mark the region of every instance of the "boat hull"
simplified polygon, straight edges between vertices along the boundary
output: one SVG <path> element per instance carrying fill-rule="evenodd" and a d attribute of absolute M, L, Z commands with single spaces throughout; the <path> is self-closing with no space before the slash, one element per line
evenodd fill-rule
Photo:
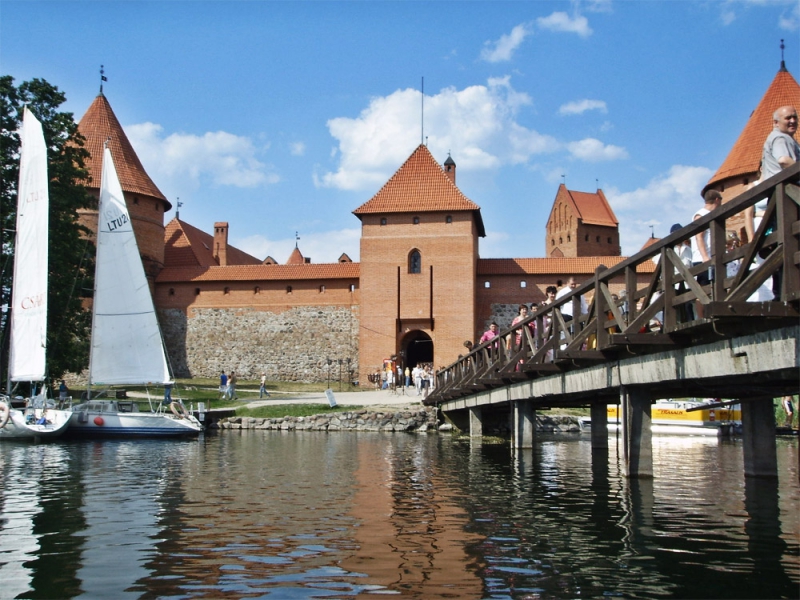
<path fill-rule="evenodd" d="M 41 410 L 29 411 L 11 408 L 7 423 L 0 430 L 0 440 L 47 439 L 60 437 L 67 431 L 72 414 L 72 410 L 64 410 L 48 409 L 45 414 L 48 423 L 36 425 L 35 421 L 41 417 Z M 30 424 L 28 417 L 32 414 L 34 422 Z"/>
<path fill-rule="evenodd" d="M 710 436 L 722 437 L 741 433 L 741 408 L 737 405 L 719 408 L 699 408 L 705 405 L 699 402 L 685 401 L 662 401 L 651 405 L 651 430 L 653 434 Z M 620 430 L 618 406 L 614 405 L 608 405 L 607 410 L 609 434 Z M 588 432 L 591 428 L 591 420 L 587 418 L 580 418 L 581 429 Z M 689 411 L 688 408 L 701 409 Z"/>
<path fill-rule="evenodd" d="M 107 437 L 157 437 L 161 438 L 172 437 L 186 437 L 197 436 L 202 430 L 202 426 L 198 420 L 192 416 L 176 415 L 165 412 L 145 412 L 120 410 L 118 403 L 112 401 L 92 402 L 76 406 L 72 415 L 66 437 L 88 437 L 92 438 Z"/>

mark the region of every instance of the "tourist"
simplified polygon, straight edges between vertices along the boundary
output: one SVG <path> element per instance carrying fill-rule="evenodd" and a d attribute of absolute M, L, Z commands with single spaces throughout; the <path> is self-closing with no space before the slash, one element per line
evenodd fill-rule
<path fill-rule="evenodd" d="M 173 383 L 171 382 L 167 382 L 164 387 L 164 396 L 163 403 L 166 405 L 172 402 L 171 394 Z"/>
<path fill-rule="evenodd" d="M 410 388 L 411 377 L 411 373 L 410 368 L 406 366 L 404 371 L 405 383 L 404 387 L 408 388 L 409 386 Z"/>
<path fill-rule="evenodd" d="M 472 352 L 473 346 L 473 342 L 469 340 L 465 340 L 467 341 L 464 341 L 463 345 L 467 350 L 468 352 Z"/>
<path fill-rule="evenodd" d="M 223 369 L 221 373 L 220 378 L 219 392 L 218 399 L 222 399 L 227 395 L 228 385 L 228 378 Z"/>
<path fill-rule="evenodd" d="M 266 374 L 267 373 L 263 372 L 262 373 L 260 381 L 260 396 L 258 397 L 262 398 L 266 395 L 267 399 L 268 398 L 270 397 L 270 393 L 266 390 Z"/>
<path fill-rule="evenodd" d="M 64 401 L 68 399 L 69 390 L 66 384 L 64 379 L 61 379 L 59 387 L 59 400 Z"/>
<path fill-rule="evenodd" d="M 417 396 L 421 395 L 422 391 L 422 383 L 423 373 L 420 365 L 416 365 L 412 371 L 412 375 L 417 393 Z"/>
<path fill-rule="evenodd" d="M 230 375 L 228 378 L 228 384 L 226 394 L 227 399 L 234 400 L 238 398 L 236 395 L 236 388 L 237 378 L 235 372 L 231 371 Z"/>
<path fill-rule="evenodd" d="M 518 316 L 514 318 L 511 324 L 512 328 L 520 322 L 528 318 L 528 306 L 524 303 L 519 305 L 518 310 Z M 520 348 L 522 341 L 523 328 L 519 328 L 515 333 L 515 344 L 514 348 L 518 350 Z M 535 339 L 535 322 L 531 321 L 527 325 Z M 511 349 L 511 342 L 509 339 L 508 347 Z"/>
<path fill-rule="evenodd" d="M 579 285 L 573 276 L 568 278 L 567 283 L 556 295 L 555 300 L 559 300 L 570 293 L 572 290 L 576 289 Z M 572 301 L 571 301 L 561 305 L 561 313 L 565 322 L 571 321 L 573 318 L 573 312 Z M 589 311 L 584 297 L 580 295 L 580 313 L 585 314 Z"/>
<path fill-rule="evenodd" d="M 709 227 L 692 237 L 692 259 L 693 267 L 707 262 L 711 260 L 712 256 L 710 240 L 710 229 Z M 693 216 L 693 222 L 710 213 L 721 205 L 722 197 L 720 192 L 713 189 L 708 189 L 704 195 L 704 206 L 696 211 Z M 698 283 L 704 286 L 709 284 L 714 278 L 714 272 L 713 267 L 709 267 L 708 269 L 698 274 L 696 278 Z"/>
<path fill-rule="evenodd" d="M 736 232 L 730 231 L 726 237 L 726 252 L 733 252 L 740 247 L 740 240 Z M 737 259 L 731 261 L 726 264 L 726 276 L 730 278 L 734 276 L 738 273 L 740 267 L 741 259 Z"/>
<path fill-rule="evenodd" d="M 794 409 L 793 408 L 793 396 L 789 395 L 787 396 L 783 396 L 782 400 L 782 404 L 785 414 L 785 418 L 784 427 L 792 428 L 793 424 Z"/>
<path fill-rule="evenodd" d="M 483 333 L 479 341 L 481 344 L 492 340 L 498 337 L 498 325 L 496 322 L 492 322 L 488 330 Z M 498 345 L 496 341 L 492 346 L 497 349 Z"/>
<path fill-rule="evenodd" d="M 546 287 L 545 292 L 546 298 L 541 304 L 546 306 L 552 304 L 555 300 L 558 290 L 556 286 L 551 285 Z"/>

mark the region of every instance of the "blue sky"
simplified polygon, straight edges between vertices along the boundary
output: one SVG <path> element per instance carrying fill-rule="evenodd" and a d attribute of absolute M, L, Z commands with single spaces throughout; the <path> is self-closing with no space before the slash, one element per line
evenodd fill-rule
<path fill-rule="evenodd" d="M 343 251 L 358 260 L 360 221 L 350 212 L 372 197 L 421 142 L 421 78 L 425 85 L 424 130 L 429 149 L 441 164 L 450 152 L 457 165 L 457 184 L 481 209 L 488 236 L 479 243 L 482 258 L 545 256 L 544 227 L 562 175 L 570 189 L 592 192 L 600 183 L 619 219 L 624 255 L 638 251 L 652 231 L 663 237 L 673 222 L 687 223 L 700 201 L 699 191 L 721 163 L 780 66 L 780 38 L 786 39 L 786 65 L 796 79 L 800 73 L 799 2 L 778 0 L 510 2 L 262 2 L 5 1 L 0 2 L 0 67 L 19 82 L 42 77 L 67 93 L 66 108 L 80 118 L 99 91 L 99 65 L 105 65 L 105 93 L 150 176 L 174 205 L 180 197 L 182 219 L 210 233 L 216 220 L 230 222 L 230 242 L 262 259 L 268 255 L 285 263 L 299 233 L 301 250 L 315 262 L 334 262 Z"/>

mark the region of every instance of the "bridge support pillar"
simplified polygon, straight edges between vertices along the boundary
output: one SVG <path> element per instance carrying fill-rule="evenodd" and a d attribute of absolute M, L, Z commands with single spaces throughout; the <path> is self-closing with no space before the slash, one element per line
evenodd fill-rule
<path fill-rule="evenodd" d="M 630 477 L 649 478 L 653 476 L 652 453 L 651 408 L 651 398 L 646 389 L 625 386 L 621 386 L 620 391 L 621 398 L 620 407 L 622 411 L 623 443 L 626 468 L 626 475 Z"/>
<path fill-rule="evenodd" d="M 590 405 L 591 428 L 591 447 L 594 449 L 608 449 L 608 428 L 607 405 L 602 403 L 594 403 Z"/>
<path fill-rule="evenodd" d="M 469 407 L 469 431 L 471 437 L 482 437 L 483 434 L 482 429 L 482 411 L 480 407 Z"/>
<path fill-rule="evenodd" d="M 743 447 L 744 457 L 744 471 L 746 476 L 765 477 L 777 477 L 776 425 L 772 398 L 763 397 L 744 400 L 741 405 L 742 410 Z"/>
<path fill-rule="evenodd" d="M 536 413 L 531 403 L 523 400 L 524 401 L 515 401 L 513 405 L 513 415 L 512 446 L 516 449 L 528 449 L 533 447 L 535 431 L 535 421 Z"/>

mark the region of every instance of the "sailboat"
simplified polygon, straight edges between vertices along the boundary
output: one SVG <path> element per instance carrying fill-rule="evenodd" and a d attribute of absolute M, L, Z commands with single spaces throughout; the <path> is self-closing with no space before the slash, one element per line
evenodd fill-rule
<path fill-rule="evenodd" d="M 141 411 L 137 402 L 114 399 L 92 398 L 92 386 L 135 385 L 172 385 L 166 354 L 153 302 L 120 183 L 107 142 L 104 148 L 98 214 L 96 263 L 87 400 L 75 406 L 68 432 L 68 436 L 175 437 L 198 435 L 202 428 L 200 422 L 188 412 L 181 402 L 172 402 L 168 407 L 159 402 L 148 401 L 149 411 Z"/>
<path fill-rule="evenodd" d="M 7 395 L 0 395 L 0 439 L 39 439 L 59 436 L 65 431 L 72 413 L 69 408 L 58 407 L 52 399 L 48 399 L 44 382 L 46 366 L 49 205 L 46 145 L 41 124 L 25 106 L 20 136 L 21 143 L 12 299 L 10 317 L 11 333 Z M 31 382 L 31 398 L 12 397 L 11 383 Z"/>

